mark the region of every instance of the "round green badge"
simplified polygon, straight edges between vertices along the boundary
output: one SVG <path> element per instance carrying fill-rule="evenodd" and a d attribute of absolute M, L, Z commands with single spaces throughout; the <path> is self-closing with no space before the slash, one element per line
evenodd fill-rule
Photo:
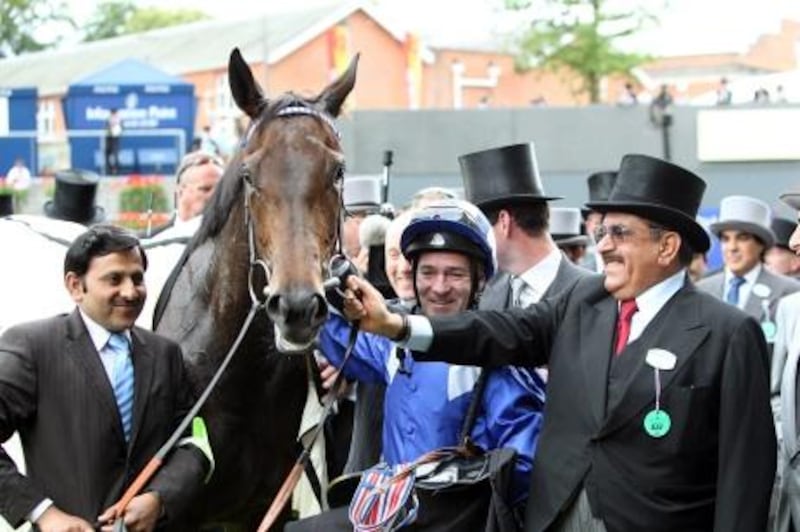
<path fill-rule="evenodd" d="M 777 331 L 775 322 L 769 321 L 765 321 L 761 323 L 762 331 L 766 339 L 766 341 L 770 343 L 773 342 Z"/>
<path fill-rule="evenodd" d="M 671 427 L 671 420 L 669 415 L 666 411 L 660 410 L 652 410 L 645 416 L 643 425 L 645 430 L 648 435 L 654 438 L 660 438 L 666 435 L 669 431 Z"/>

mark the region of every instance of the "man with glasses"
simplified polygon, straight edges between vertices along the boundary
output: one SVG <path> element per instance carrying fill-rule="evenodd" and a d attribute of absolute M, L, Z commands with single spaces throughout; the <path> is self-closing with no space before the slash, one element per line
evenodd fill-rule
<path fill-rule="evenodd" d="M 201 215 L 225 169 L 225 164 L 219 157 L 200 151 L 195 151 L 186 155 L 180 163 L 175 177 L 176 181 L 175 200 L 176 209 L 171 220 L 165 224 L 142 236 L 152 237 L 171 228 L 169 236 L 192 236 L 199 227 L 201 220 Z"/>
<path fill-rule="evenodd" d="M 604 264 L 604 277 L 585 277 L 559 296 L 519 310 L 470 312 L 448 317 L 402 316 L 388 312 L 376 291 L 360 279 L 350 279 L 345 308 L 350 318 L 360 320 L 360 329 L 388 336 L 411 350 L 416 361 L 439 361 L 480 366 L 549 364 L 547 411 L 534 462 L 525 526 L 527 531 L 664 531 L 685 530 L 764 531 L 775 470 L 775 435 L 770 413 L 768 380 L 765 367 L 766 343 L 755 319 L 695 288 L 686 279 L 686 269 L 695 251 L 706 251 L 710 244 L 708 235 L 695 219 L 706 184 L 693 173 L 667 162 L 642 155 L 624 156 L 615 186 L 607 200 L 586 205 L 605 216 L 595 236 Z"/>

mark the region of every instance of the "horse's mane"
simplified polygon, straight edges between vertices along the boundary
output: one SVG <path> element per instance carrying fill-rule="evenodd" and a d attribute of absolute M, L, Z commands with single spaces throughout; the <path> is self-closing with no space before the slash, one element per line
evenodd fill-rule
<path fill-rule="evenodd" d="M 312 107 L 317 99 L 305 99 L 292 92 L 288 92 L 272 101 L 264 103 L 265 108 L 259 117 L 252 122 L 249 128 L 255 128 L 252 132 L 248 130 L 241 142 L 236 153 L 227 166 L 224 173 L 204 210 L 202 223 L 195 236 L 187 247 L 188 254 L 201 245 L 207 240 L 216 236 L 221 232 L 235 206 L 236 201 L 241 201 L 243 181 L 238 172 L 241 164 L 243 143 L 247 140 L 247 136 L 257 135 L 280 111 L 288 107 L 297 106 Z"/>

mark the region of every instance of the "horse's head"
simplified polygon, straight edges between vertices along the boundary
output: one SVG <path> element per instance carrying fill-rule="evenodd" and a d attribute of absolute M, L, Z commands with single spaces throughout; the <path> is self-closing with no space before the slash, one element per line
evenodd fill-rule
<path fill-rule="evenodd" d="M 240 178 L 245 181 L 246 213 L 251 265 L 251 292 L 257 284 L 253 276 L 262 280 L 266 310 L 276 328 L 276 344 L 280 350 L 288 352 L 305 349 L 310 345 L 328 315 L 323 285 L 328 275 L 330 258 L 337 251 L 342 213 L 341 196 L 344 160 L 337 129 L 333 121 L 354 85 L 358 55 L 345 72 L 313 99 L 304 99 L 290 93 L 273 101 L 267 101 L 238 50 L 234 50 L 230 57 L 229 76 L 233 96 L 239 108 L 252 118 L 238 158 Z"/>

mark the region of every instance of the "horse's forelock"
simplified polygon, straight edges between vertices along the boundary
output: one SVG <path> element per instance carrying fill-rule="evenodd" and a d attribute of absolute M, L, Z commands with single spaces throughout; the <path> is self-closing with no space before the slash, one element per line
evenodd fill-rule
<path fill-rule="evenodd" d="M 216 236 L 221 232 L 231 213 L 236 208 L 236 202 L 241 200 L 243 188 L 243 180 L 239 172 L 240 167 L 244 158 L 244 146 L 241 146 L 234 157 L 229 163 L 204 212 L 203 222 L 190 246 L 190 251 L 200 245 L 208 239 Z M 315 109 L 316 100 L 305 99 L 295 93 L 289 92 L 273 100 L 265 101 L 262 113 L 249 127 L 256 130 L 245 133 L 251 143 L 258 135 L 284 108 L 296 106 L 306 107 L 311 109 Z"/>

